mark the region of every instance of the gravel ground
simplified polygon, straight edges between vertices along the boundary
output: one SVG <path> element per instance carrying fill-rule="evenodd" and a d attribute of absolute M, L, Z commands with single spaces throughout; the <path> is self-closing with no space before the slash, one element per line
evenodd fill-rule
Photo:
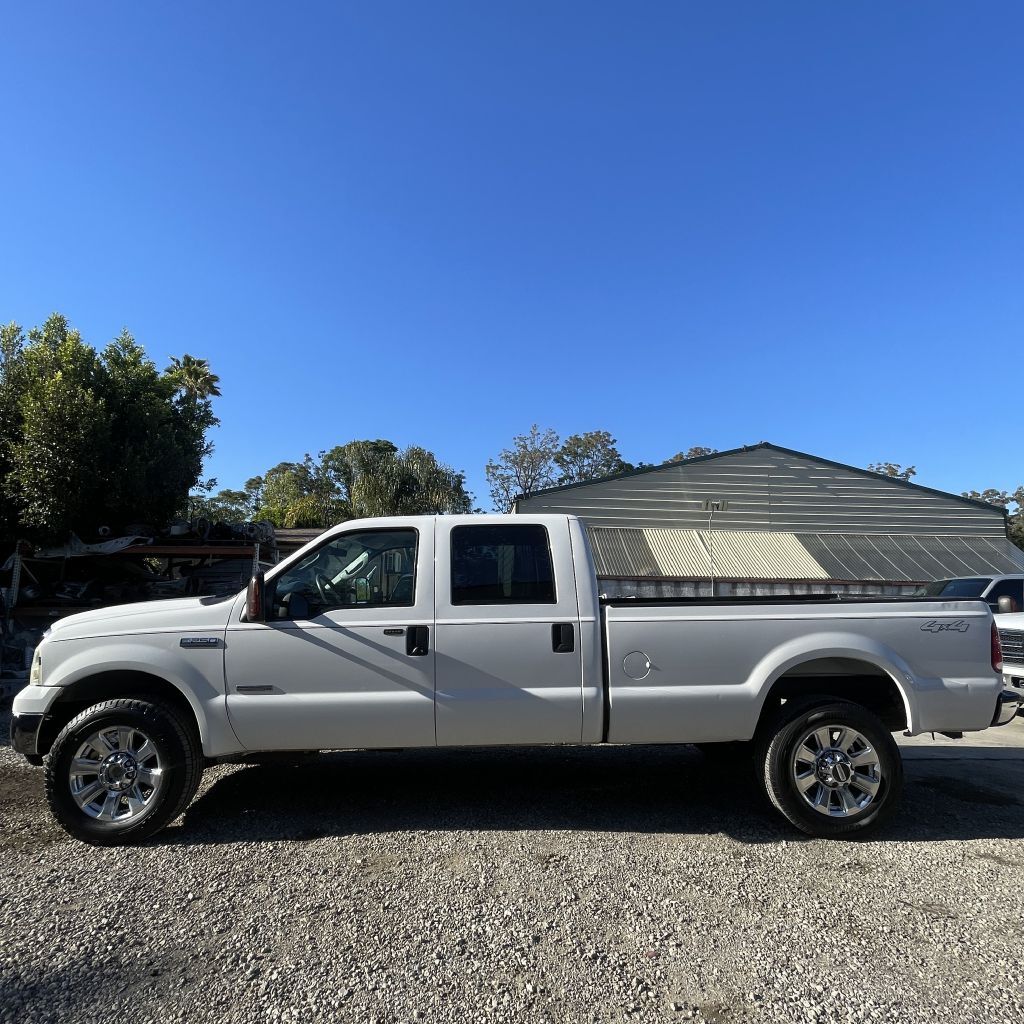
<path fill-rule="evenodd" d="M 801 839 L 763 808 L 745 772 L 717 768 L 690 747 L 335 754 L 293 765 L 230 766 L 211 770 L 186 816 L 144 847 L 105 851 L 75 843 L 53 826 L 43 805 L 41 775 L 4 747 L 0 752 L 0 1020 L 25 1022 L 306 1021 L 501 1021 L 928 1022 L 1024 1022 L 1024 760 L 909 761 L 905 811 L 873 841 L 831 842 Z"/>

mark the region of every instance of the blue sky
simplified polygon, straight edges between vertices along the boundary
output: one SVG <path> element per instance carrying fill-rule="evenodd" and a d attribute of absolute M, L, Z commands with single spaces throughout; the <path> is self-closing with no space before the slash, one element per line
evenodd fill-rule
<path fill-rule="evenodd" d="M 919 466 L 918 482 L 949 490 L 1024 483 L 1016 412 L 1024 301 L 1024 11 L 1018 3 L 814 3 L 458 3 L 70 5 L 8 3 L 3 13 L 0 318 L 32 325 L 59 309 L 97 346 L 127 325 L 159 363 L 185 351 L 208 358 L 224 386 L 210 472 L 228 487 L 283 460 L 362 436 L 425 445 L 462 470 L 485 507 L 484 463 L 534 421 L 567 433 L 607 428 L 628 460 L 658 461 L 695 443 L 725 448 L 766 440 L 857 465 L 884 458 Z"/>

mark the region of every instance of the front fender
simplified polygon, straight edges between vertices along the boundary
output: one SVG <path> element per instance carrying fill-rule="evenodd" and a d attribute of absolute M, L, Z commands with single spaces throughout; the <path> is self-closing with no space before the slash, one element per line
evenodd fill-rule
<path fill-rule="evenodd" d="M 180 634 L 155 634 L 140 637 L 62 641 L 53 644 L 52 665 L 45 667 L 45 687 L 68 688 L 83 680 L 110 672 L 136 672 L 158 677 L 179 691 L 192 709 L 197 722 L 204 754 L 213 757 L 240 751 L 242 747 L 230 726 L 226 712 L 223 658 L 223 641 L 216 647 L 187 649 L 179 647 Z"/>
<path fill-rule="evenodd" d="M 831 631 L 802 636 L 789 641 L 772 650 L 754 667 L 747 685 L 757 693 L 758 719 L 772 687 L 779 678 L 804 663 L 830 658 L 840 658 L 867 663 L 880 670 L 893 681 L 902 699 L 909 730 L 913 732 L 918 719 L 917 699 L 913 674 L 907 664 L 894 650 L 879 642 L 858 634 Z"/>

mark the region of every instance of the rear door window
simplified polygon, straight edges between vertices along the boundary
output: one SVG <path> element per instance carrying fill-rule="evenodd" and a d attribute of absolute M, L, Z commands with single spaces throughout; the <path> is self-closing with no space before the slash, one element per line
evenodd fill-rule
<path fill-rule="evenodd" d="M 540 525 L 501 525 L 457 526 L 451 531 L 451 604 L 456 605 L 553 604 L 556 600 L 551 552 L 547 529 Z"/>

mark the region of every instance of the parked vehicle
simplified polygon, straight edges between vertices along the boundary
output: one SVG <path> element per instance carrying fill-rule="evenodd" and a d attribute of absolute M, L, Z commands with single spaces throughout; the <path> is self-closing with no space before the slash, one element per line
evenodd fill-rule
<path fill-rule="evenodd" d="M 1003 658 L 1003 677 L 1004 685 L 1020 691 L 1022 702 L 1024 702 L 1024 612 L 995 614 L 994 619 L 998 630 Z M 1024 714 L 1024 709 L 1019 713 Z"/>
<path fill-rule="evenodd" d="M 979 598 L 986 601 L 992 611 L 1017 612 L 1024 611 L 1024 574 L 1004 574 L 1002 575 L 963 577 L 939 580 L 922 587 L 919 592 L 920 596 L 948 598 Z"/>
<path fill-rule="evenodd" d="M 258 751 L 550 744 L 653 743 L 744 744 L 754 752 L 766 796 L 785 818 L 811 835 L 836 836 L 875 827 L 895 809 L 902 783 L 901 757 L 891 734 L 977 730 L 1009 721 L 1019 707 L 1019 695 L 1001 692 L 998 639 L 989 609 L 981 600 L 843 599 L 836 597 L 654 601 L 601 599 L 585 529 L 573 515 L 398 517 L 350 522 L 329 531 L 232 597 L 179 599 L 84 612 L 58 621 L 35 653 L 30 682 L 13 703 L 12 744 L 35 764 L 45 760 L 46 793 L 52 812 L 68 833 L 93 844 L 120 844 L 147 838 L 187 808 L 206 764 Z"/>

